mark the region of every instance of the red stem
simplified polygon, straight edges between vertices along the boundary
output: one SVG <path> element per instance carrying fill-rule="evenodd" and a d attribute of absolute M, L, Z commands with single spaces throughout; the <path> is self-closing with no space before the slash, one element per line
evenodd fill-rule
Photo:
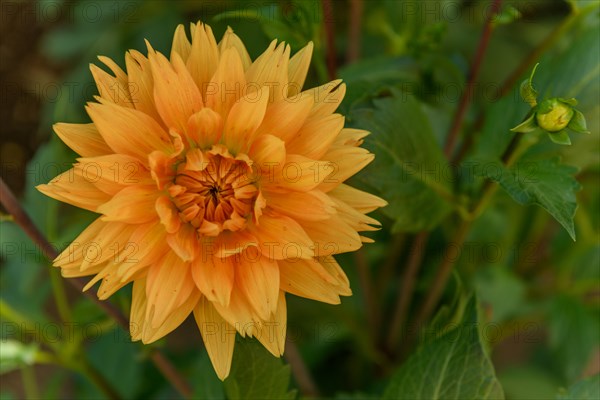
<path fill-rule="evenodd" d="M 335 44 L 335 31 L 333 7 L 331 0 L 322 0 L 323 15 L 326 38 L 326 51 L 329 79 L 334 80 L 337 74 Z"/>

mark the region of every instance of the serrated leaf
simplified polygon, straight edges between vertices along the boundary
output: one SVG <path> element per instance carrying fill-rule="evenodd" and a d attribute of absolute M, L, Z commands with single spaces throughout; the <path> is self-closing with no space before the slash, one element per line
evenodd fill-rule
<path fill-rule="evenodd" d="M 452 209 L 447 199 L 452 197 L 450 185 L 451 180 L 448 176 L 450 170 L 431 129 L 430 125 L 418 102 L 412 95 L 393 91 L 390 97 L 373 100 L 374 108 L 356 110 L 351 116 L 353 126 L 371 131 L 364 145 L 377 155 L 375 160 L 359 178 L 376 188 L 381 196 L 391 204 L 382 210 L 386 214 L 395 220 L 392 231 L 409 231 L 413 232 L 433 229 Z"/>
<path fill-rule="evenodd" d="M 433 341 L 427 343 L 418 349 L 400 368 L 394 375 L 383 396 L 384 399 L 395 400 L 405 399 L 416 400 L 420 399 L 427 400 L 442 399 L 446 400 L 481 399 L 504 399 L 503 391 L 495 375 L 494 369 L 482 345 L 477 322 L 477 303 L 475 297 L 471 297 L 466 307 L 464 317 L 459 326 Z"/>
<path fill-rule="evenodd" d="M 274 357 L 262 346 L 254 340 L 240 340 L 236 345 L 230 375 L 224 382 L 225 390 L 228 399 L 294 399 L 296 395 L 296 390 L 289 390 L 291 371 L 290 366 L 283 363 L 281 359 Z"/>
<path fill-rule="evenodd" d="M 540 206 L 550 213 L 567 231 L 574 241 L 575 233 L 573 220 L 577 206 L 575 192 L 581 187 L 573 175 L 577 172 L 577 168 L 560 164 L 558 158 L 534 161 L 526 161 L 518 163 L 509 170 L 499 164 L 494 168 L 485 168 L 486 177 L 499 183 L 502 188 L 517 202 L 523 205 L 534 204 Z"/>
<path fill-rule="evenodd" d="M 567 392 L 561 393 L 557 396 L 557 400 L 596 400 L 600 398 L 600 373 L 576 383 L 569 388 Z"/>

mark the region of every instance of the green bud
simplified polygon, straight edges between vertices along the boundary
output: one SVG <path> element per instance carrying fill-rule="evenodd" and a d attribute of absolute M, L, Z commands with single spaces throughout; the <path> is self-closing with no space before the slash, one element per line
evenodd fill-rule
<path fill-rule="evenodd" d="M 538 126 L 548 132 L 558 132 L 566 128 L 574 115 L 574 111 L 571 105 L 566 102 L 561 101 L 557 99 L 547 99 L 540 104 L 536 116 Z"/>

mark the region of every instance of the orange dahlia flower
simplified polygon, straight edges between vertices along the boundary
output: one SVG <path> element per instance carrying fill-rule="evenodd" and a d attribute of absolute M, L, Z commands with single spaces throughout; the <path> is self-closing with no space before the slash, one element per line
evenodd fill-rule
<path fill-rule="evenodd" d="M 191 43 L 182 25 L 177 26 L 169 59 L 148 45 L 148 57 L 132 49 L 126 55 L 126 72 L 107 57 L 98 57 L 113 73 L 90 65 L 100 95 L 86 107 L 92 124 L 56 124 L 53 129 L 65 143 L 81 156 L 73 168 L 38 189 L 50 197 L 101 214 L 54 262 L 66 277 L 95 275 L 86 288 L 101 280 L 97 295 L 103 300 L 130 282 L 134 282 L 130 318 L 132 339 L 150 343 L 168 334 L 193 313 L 217 375 L 223 380 L 229 373 L 236 332 L 256 338 L 275 356 L 283 354 L 286 329 L 285 292 L 331 304 L 340 303 L 339 296 L 351 294 L 347 277 L 331 255 L 356 250 L 368 240 L 357 233 L 376 229 L 378 222 L 364 214 L 387 204 L 378 197 L 342 184 L 375 157 L 359 146 L 368 132 L 344 127 L 344 116 L 334 113 L 346 91 L 340 80 L 306 91 L 301 91 L 311 59 L 312 43 L 290 58 L 290 46 L 274 41 L 253 63 L 240 39 L 229 29 L 218 45 L 209 26 L 191 23 Z"/>

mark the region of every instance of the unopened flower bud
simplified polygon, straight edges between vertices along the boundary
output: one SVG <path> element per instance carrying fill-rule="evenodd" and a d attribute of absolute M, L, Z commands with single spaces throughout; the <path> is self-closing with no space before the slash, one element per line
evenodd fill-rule
<path fill-rule="evenodd" d="M 558 132 L 566 128 L 574 115 L 574 111 L 571 105 L 556 99 L 549 99 L 542 102 L 539 107 L 536 117 L 538 126 L 548 132 Z"/>

